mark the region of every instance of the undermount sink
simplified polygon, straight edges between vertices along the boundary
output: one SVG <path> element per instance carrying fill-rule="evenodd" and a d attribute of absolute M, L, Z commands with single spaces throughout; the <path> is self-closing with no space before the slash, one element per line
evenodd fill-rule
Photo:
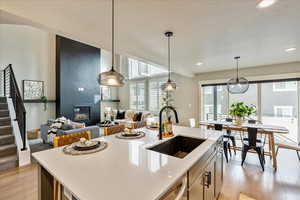
<path fill-rule="evenodd" d="M 198 139 L 189 137 L 181 136 L 176 136 L 176 137 L 161 143 L 155 146 L 148 148 L 148 150 L 150 150 L 155 151 L 160 153 L 165 154 L 179 158 L 183 158 L 191 152 L 206 140 L 202 139 Z"/>

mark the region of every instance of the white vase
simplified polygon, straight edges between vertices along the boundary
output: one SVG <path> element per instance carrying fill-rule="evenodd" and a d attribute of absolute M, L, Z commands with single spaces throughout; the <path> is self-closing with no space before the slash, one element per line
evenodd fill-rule
<path fill-rule="evenodd" d="M 239 127 L 241 127 L 243 123 L 243 118 L 241 117 L 236 117 L 236 125 Z"/>

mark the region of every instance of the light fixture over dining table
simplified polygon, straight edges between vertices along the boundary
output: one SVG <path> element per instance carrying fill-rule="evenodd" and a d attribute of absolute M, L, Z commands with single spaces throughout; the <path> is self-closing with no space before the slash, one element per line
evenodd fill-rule
<path fill-rule="evenodd" d="M 234 94 L 240 94 L 244 93 L 248 90 L 249 86 L 249 83 L 247 79 L 243 77 L 239 77 L 239 61 L 240 57 L 238 56 L 234 57 L 234 58 L 236 61 L 236 77 L 230 79 L 227 83 L 227 88 L 229 93 Z"/>

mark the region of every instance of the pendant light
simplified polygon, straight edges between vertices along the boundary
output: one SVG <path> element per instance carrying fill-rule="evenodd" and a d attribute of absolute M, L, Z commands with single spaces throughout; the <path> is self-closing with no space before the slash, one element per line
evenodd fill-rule
<path fill-rule="evenodd" d="M 114 27 L 114 12 L 115 8 L 114 4 L 114 0 L 112 0 L 112 67 L 110 71 L 100 73 L 98 76 L 98 82 L 100 85 L 107 86 L 120 87 L 124 86 L 125 82 L 125 80 L 124 76 L 116 71 L 115 72 L 114 66 L 115 68 L 115 59 L 114 61 L 115 53 L 115 44 L 114 34 L 115 36 Z"/>
<path fill-rule="evenodd" d="M 271 6 L 277 2 L 277 0 L 258 0 L 257 4 L 257 8 L 266 8 L 270 6 Z"/>
<path fill-rule="evenodd" d="M 240 57 L 238 56 L 234 58 L 236 61 L 236 67 L 237 65 L 236 72 L 236 78 L 234 78 L 230 79 L 227 83 L 227 88 L 229 93 L 234 94 L 240 94 L 244 93 L 248 90 L 249 86 L 249 83 L 247 79 L 243 77 L 239 77 L 239 70 L 238 66 Z"/>
<path fill-rule="evenodd" d="M 175 91 L 176 89 L 176 83 L 171 80 L 171 76 L 170 61 L 170 37 L 174 36 L 173 35 L 173 32 L 166 32 L 165 35 L 168 39 L 168 81 L 161 86 L 161 89 L 164 91 L 168 92 Z"/>

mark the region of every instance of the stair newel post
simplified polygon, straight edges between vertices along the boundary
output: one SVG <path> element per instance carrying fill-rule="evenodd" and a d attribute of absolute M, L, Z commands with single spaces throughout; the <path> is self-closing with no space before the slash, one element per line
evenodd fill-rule
<path fill-rule="evenodd" d="M 23 132 L 22 136 L 23 140 L 23 148 L 21 149 L 22 151 L 27 149 L 26 146 L 26 113 L 24 110 L 22 114 L 23 114 L 23 131 L 21 132 Z"/>
<path fill-rule="evenodd" d="M 4 95 L 6 98 L 6 69 L 4 69 L 3 72 L 3 78 L 4 83 L 3 86 L 4 84 L 3 92 L 4 90 Z"/>

